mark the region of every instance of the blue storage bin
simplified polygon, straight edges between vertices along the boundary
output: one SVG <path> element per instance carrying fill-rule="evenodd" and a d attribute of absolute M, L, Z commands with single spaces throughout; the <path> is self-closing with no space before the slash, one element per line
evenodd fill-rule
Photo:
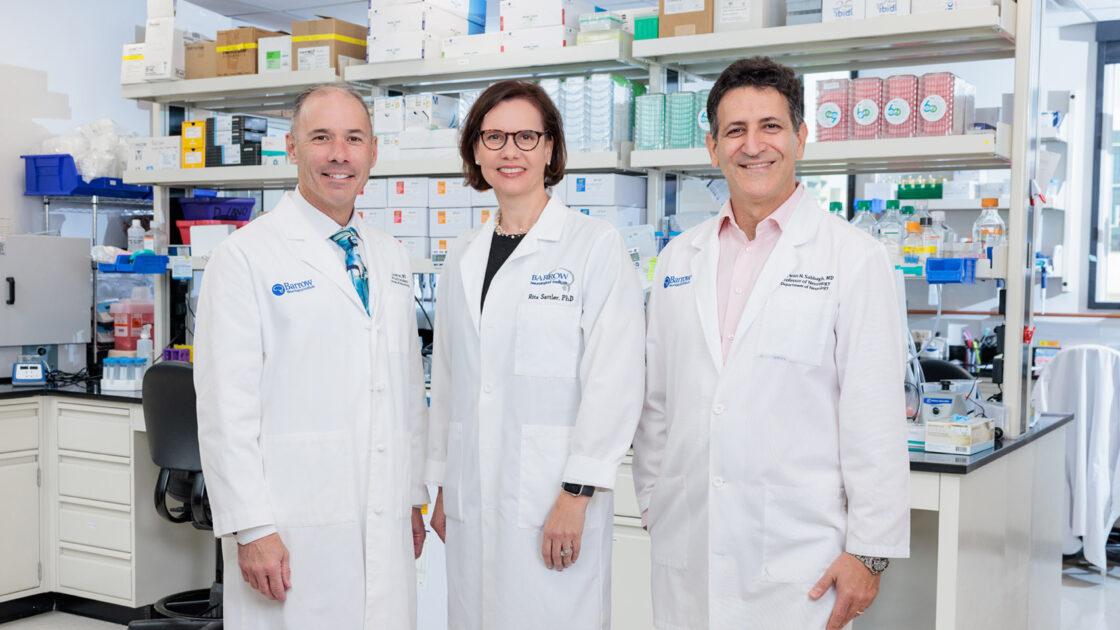
<path fill-rule="evenodd" d="M 926 262 L 926 279 L 929 284 L 975 284 L 976 258 L 928 258 Z"/>
<path fill-rule="evenodd" d="M 161 274 L 166 271 L 169 261 L 169 256 L 146 254 L 133 256 L 132 254 L 118 255 L 115 263 L 98 263 L 98 271 L 105 273 Z"/>
<path fill-rule="evenodd" d="M 151 198 L 152 190 L 150 186 L 129 185 L 117 178 L 96 178 L 88 182 L 79 176 L 73 157 L 68 154 L 50 154 L 46 155 L 21 155 L 25 162 L 25 196 L 99 196 L 121 198 L 135 198 L 142 199 Z"/>
<path fill-rule="evenodd" d="M 185 220 L 216 220 L 249 221 L 255 204 L 255 199 L 244 197 L 208 197 L 196 198 L 183 198 L 179 200 Z"/>

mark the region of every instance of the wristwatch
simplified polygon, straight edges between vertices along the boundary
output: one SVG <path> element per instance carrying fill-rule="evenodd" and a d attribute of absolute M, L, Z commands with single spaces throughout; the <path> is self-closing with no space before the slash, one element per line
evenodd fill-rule
<path fill-rule="evenodd" d="M 855 558 L 862 562 L 873 575 L 879 575 L 885 571 L 889 565 L 889 558 L 873 557 L 853 554 Z"/>
<path fill-rule="evenodd" d="M 590 497 L 594 494 L 596 486 L 576 484 L 566 482 L 562 482 L 562 490 L 575 497 L 583 496 Z"/>

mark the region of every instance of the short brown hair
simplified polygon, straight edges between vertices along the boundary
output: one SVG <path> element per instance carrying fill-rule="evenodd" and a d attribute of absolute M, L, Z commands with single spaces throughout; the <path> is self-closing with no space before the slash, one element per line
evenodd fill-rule
<path fill-rule="evenodd" d="M 736 61 L 727 67 L 719 76 L 710 91 L 706 107 L 712 136 L 716 139 L 718 130 L 717 113 L 718 105 L 728 92 L 741 87 L 772 88 L 778 91 L 787 101 L 791 122 L 796 133 L 804 119 L 804 98 L 801 80 L 791 68 L 778 63 L 767 57 L 752 57 Z"/>
<path fill-rule="evenodd" d="M 347 84 L 319 84 L 306 89 L 297 96 L 294 102 L 290 126 L 291 130 L 294 132 L 305 104 L 308 99 L 315 95 L 332 91 L 337 91 L 350 96 L 360 104 L 366 113 L 366 117 L 370 119 L 370 113 L 369 106 L 364 99 L 362 95 L 358 90 Z M 372 118 L 371 120 L 371 131 L 372 129 Z"/>
<path fill-rule="evenodd" d="M 495 83 L 480 94 L 461 125 L 460 150 L 466 183 L 478 191 L 490 190 L 491 186 L 484 178 L 480 167 L 475 161 L 475 149 L 479 140 L 483 120 L 487 113 L 499 104 L 510 100 L 523 99 L 535 106 L 541 115 L 545 134 L 553 143 L 552 155 L 544 174 L 544 185 L 549 188 L 559 183 L 565 174 L 566 156 L 562 119 L 559 111 L 549 96 L 539 85 L 524 81 L 506 80 Z"/>

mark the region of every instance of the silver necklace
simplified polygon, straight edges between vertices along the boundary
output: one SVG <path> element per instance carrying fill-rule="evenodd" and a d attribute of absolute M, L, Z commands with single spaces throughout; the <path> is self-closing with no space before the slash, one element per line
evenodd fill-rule
<path fill-rule="evenodd" d="M 510 233 L 505 231 L 501 226 L 501 209 L 499 209 L 496 218 L 495 233 L 496 235 L 512 239 L 522 237 L 526 234 L 528 230 L 517 233 Z"/>

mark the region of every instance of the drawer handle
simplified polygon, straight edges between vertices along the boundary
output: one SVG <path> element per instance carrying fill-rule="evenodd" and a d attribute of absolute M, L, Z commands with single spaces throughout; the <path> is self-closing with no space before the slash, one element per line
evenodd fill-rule
<path fill-rule="evenodd" d="M 8 288 L 8 297 L 6 301 L 6 305 L 14 305 L 16 298 L 16 285 L 15 278 L 11 276 L 5 278 Z"/>

